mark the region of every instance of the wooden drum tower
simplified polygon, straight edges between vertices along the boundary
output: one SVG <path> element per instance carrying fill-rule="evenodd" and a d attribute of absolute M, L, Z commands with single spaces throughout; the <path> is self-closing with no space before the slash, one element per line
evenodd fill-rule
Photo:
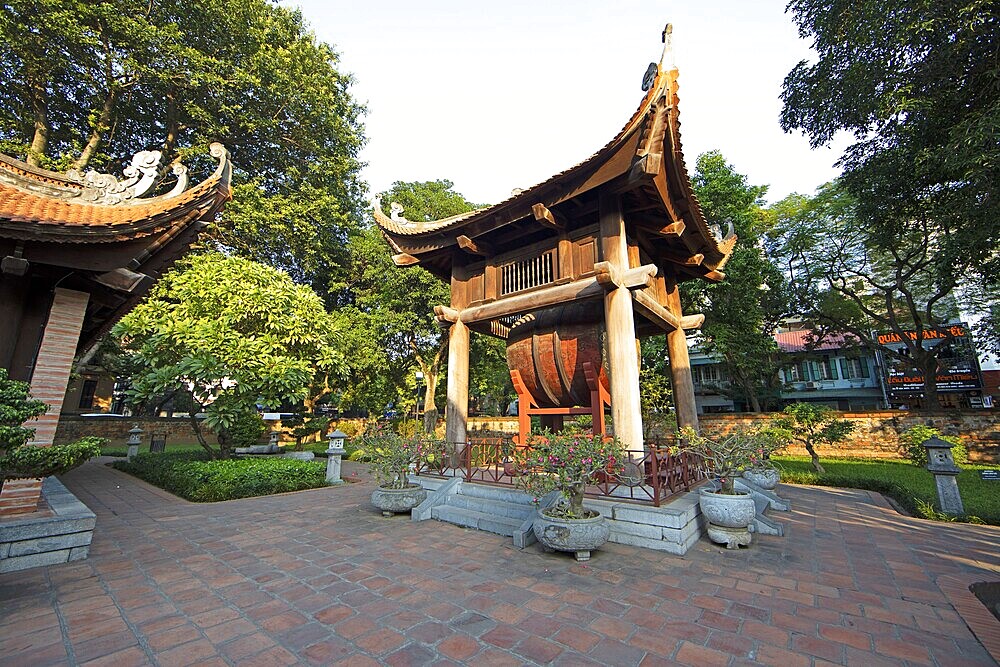
<path fill-rule="evenodd" d="M 639 388 L 638 338 L 666 332 L 678 424 L 698 428 L 685 330 L 699 328 L 705 317 L 681 313 L 678 283 L 695 278 L 718 282 L 737 237 L 707 223 L 691 188 L 680 144 L 676 67 L 670 64 L 670 26 L 666 26 L 662 62 L 650 64 L 643 81 L 644 98 L 620 133 L 590 158 L 498 204 L 438 221 L 408 221 L 397 204 L 387 217 L 376 201 L 375 218 L 392 249 L 397 266 L 420 265 L 451 284 L 451 303 L 434 308 L 439 321 L 449 329 L 447 441 L 466 442 L 470 331 L 505 339 L 512 379 L 520 400 L 520 442 L 524 442 L 532 415 L 540 415 L 545 424 L 558 429 L 565 414 L 594 414 L 595 430 L 603 431 L 605 403 L 610 403 L 615 433 L 630 451 L 643 449 Z"/>

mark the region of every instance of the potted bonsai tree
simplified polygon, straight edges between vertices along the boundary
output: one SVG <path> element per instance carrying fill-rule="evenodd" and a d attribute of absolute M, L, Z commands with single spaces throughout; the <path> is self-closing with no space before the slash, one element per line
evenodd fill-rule
<path fill-rule="evenodd" d="M 436 441 L 422 440 L 417 437 L 403 437 L 383 424 L 377 424 L 361 438 L 361 448 L 367 452 L 373 473 L 379 486 L 373 493 L 371 499 L 372 504 L 382 512 L 383 516 L 390 517 L 395 513 L 409 511 L 421 503 L 426 497 L 426 492 L 420 485 L 410 483 L 408 476 L 417 466 L 437 459 L 441 447 Z"/>
<path fill-rule="evenodd" d="M 610 535 L 610 528 L 602 515 L 582 507 L 586 488 L 598 473 L 614 475 L 621 471 L 624 454 L 623 448 L 618 441 L 600 435 L 543 433 L 530 436 L 526 447 L 517 450 L 514 455 L 520 485 L 537 498 L 556 490 L 561 495 L 554 506 L 542 510 L 534 521 L 533 532 L 540 543 L 548 549 L 574 553 L 577 560 L 584 561 L 590 559 L 590 552 L 605 543 Z"/>
<path fill-rule="evenodd" d="M 74 443 L 44 447 L 39 447 L 27 444 L 36 431 L 23 424 L 45 413 L 47 409 L 46 404 L 30 397 L 28 383 L 9 379 L 8 370 L 0 367 L 0 491 L 7 479 L 30 478 L 61 474 L 86 462 L 89 458 L 100 455 L 100 447 L 107 439 L 95 437 L 85 437 Z"/>
<path fill-rule="evenodd" d="M 749 452 L 749 465 L 742 471 L 742 476 L 745 481 L 761 489 L 770 491 L 775 489 L 780 481 L 780 472 L 772 461 L 770 457 L 773 452 L 787 445 L 791 437 L 784 429 L 766 427 L 755 432 L 753 437 L 758 448 Z"/>
<path fill-rule="evenodd" d="M 756 510 L 752 495 L 734 490 L 735 481 L 746 469 L 763 464 L 762 452 L 770 439 L 758 431 L 738 430 L 729 435 L 714 439 L 702 436 L 688 426 L 680 431 L 680 450 L 698 456 L 704 474 L 718 483 L 718 488 L 700 488 L 699 505 L 707 523 L 707 534 L 713 542 L 725 544 L 729 550 L 748 545 L 752 542 L 749 527 L 755 518 Z"/>

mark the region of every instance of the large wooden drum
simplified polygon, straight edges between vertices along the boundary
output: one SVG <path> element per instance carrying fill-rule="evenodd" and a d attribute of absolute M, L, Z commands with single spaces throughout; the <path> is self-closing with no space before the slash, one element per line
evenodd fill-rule
<path fill-rule="evenodd" d="M 607 389 L 608 381 L 604 366 L 604 343 L 603 307 L 601 301 L 591 301 L 546 309 L 524 316 L 513 325 L 508 336 L 507 357 L 509 368 L 518 371 L 525 386 L 539 407 L 561 407 L 590 406 L 591 390 L 585 377 L 584 363 L 589 362 L 595 370 L 599 370 L 599 380 Z"/>

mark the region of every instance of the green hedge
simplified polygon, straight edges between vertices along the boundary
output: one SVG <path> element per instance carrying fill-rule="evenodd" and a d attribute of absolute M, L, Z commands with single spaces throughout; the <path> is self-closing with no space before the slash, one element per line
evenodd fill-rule
<path fill-rule="evenodd" d="M 869 459 L 820 459 L 826 472 L 822 474 L 814 472 L 807 457 L 773 456 L 773 460 L 781 471 L 782 482 L 870 490 L 879 492 L 890 497 L 909 513 L 923 518 L 937 520 L 957 520 L 1000 525 L 1000 487 L 998 483 L 981 480 L 979 471 L 990 466 L 976 465 L 963 465 L 957 480 L 967 515 L 960 517 L 952 517 L 939 512 L 937 494 L 933 475 L 925 469 L 904 461 Z"/>
<path fill-rule="evenodd" d="M 321 462 L 262 457 L 222 460 L 210 460 L 205 452 L 184 452 L 152 454 L 142 453 L 133 458 L 133 462 L 117 461 L 112 464 L 115 468 L 134 475 L 177 496 L 196 502 L 211 502 L 316 488 L 325 486 L 325 464 Z"/>

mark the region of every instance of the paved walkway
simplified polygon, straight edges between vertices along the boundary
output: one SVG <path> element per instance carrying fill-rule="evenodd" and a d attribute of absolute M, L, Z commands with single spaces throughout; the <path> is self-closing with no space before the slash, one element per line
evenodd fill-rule
<path fill-rule="evenodd" d="M 702 541 L 683 558 L 609 543 L 587 564 L 576 564 L 569 556 L 543 554 L 534 547 L 518 552 L 507 539 L 432 521 L 416 524 L 402 516 L 385 520 L 367 503 L 372 483 L 207 505 L 188 504 L 103 465 L 91 463 L 63 477 L 65 484 L 99 515 L 90 560 L 0 576 L 0 664 L 37 666 L 53 664 L 159 665 L 420 664 L 727 665 L 987 665 L 994 664 L 934 582 L 940 574 L 986 573 L 985 579 L 1000 579 L 1000 528 L 932 523 L 901 517 L 869 493 L 800 487 L 782 487 L 794 510 L 777 516 L 786 521 L 786 538 L 760 536 L 752 547 L 734 554 Z"/>

